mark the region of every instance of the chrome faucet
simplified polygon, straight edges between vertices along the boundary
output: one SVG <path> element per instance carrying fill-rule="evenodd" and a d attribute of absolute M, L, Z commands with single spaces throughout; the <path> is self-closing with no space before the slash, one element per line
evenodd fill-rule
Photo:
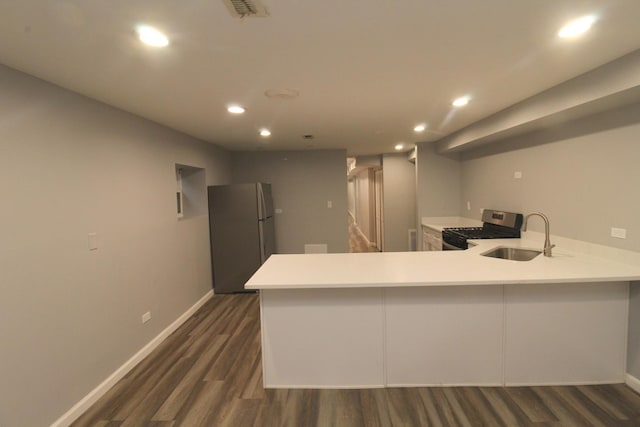
<path fill-rule="evenodd" d="M 527 231 L 527 224 L 529 217 L 535 215 L 539 216 L 544 220 L 545 224 L 545 239 L 543 252 L 546 257 L 552 257 L 552 249 L 556 245 L 551 245 L 550 240 L 549 223 L 549 219 L 545 214 L 538 212 L 534 212 L 529 214 L 525 217 L 522 229 L 523 231 Z"/>

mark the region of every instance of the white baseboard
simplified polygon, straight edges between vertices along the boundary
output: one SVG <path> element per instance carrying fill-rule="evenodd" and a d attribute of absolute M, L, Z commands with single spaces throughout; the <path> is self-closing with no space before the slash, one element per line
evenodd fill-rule
<path fill-rule="evenodd" d="M 211 290 L 171 324 L 162 331 L 100 384 L 90 392 L 49 427 L 65 427 L 69 425 L 79 417 L 133 368 L 152 352 L 155 348 L 188 319 L 213 296 L 213 291 Z"/>
<path fill-rule="evenodd" d="M 307 384 L 302 385 L 298 384 L 299 385 L 268 385 L 263 388 L 268 389 L 327 389 L 331 390 L 336 389 L 344 390 L 355 389 L 381 389 L 385 388 L 384 384 L 350 385 L 329 385 Z"/>
<path fill-rule="evenodd" d="M 358 233 L 365 241 L 368 246 L 375 246 L 375 243 L 372 243 L 356 223 L 356 230 Z"/>
<path fill-rule="evenodd" d="M 626 385 L 627 385 L 631 388 L 638 393 L 640 393 L 640 379 L 636 378 L 630 374 L 626 374 L 625 381 Z"/>

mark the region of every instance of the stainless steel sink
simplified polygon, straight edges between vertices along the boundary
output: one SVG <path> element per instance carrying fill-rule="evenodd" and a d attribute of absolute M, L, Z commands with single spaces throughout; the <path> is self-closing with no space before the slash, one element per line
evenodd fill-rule
<path fill-rule="evenodd" d="M 531 260 L 537 256 L 542 253 L 542 251 L 512 247 L 507 247 L 501 246 L 481 254 L 481 255 L 489 257 L 518 261 L 527 261 Z"/>

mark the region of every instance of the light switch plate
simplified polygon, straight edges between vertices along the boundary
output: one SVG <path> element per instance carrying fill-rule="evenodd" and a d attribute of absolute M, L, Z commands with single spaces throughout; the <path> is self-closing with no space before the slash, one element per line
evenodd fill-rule
<path fill-rule="evenodd" d="M 276 208 L 275 211 L 276 214 L 282 214 L 283 212 L 283 210 L 278 208 Z"/>
<path fill-rule="evenodd" d="M 521 179 L 522 177 L 522 172 L 520 171 L 515 171 L 514 174 L 514 179 Z"/>
<path fill-rule="evenodd" d="M 332 208 L 333 204 L 332 206 L 332 201 L 330 200 L 328 201 L 327 202 L 327 206 L 328 208 Z"/>

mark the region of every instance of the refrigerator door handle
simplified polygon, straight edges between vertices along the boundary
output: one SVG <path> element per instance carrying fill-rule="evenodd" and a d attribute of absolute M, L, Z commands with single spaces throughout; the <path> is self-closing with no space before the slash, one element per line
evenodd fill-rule
<path fill-rule="evenodd" d="M 259 220 L 263 220 L 266 216 L 266 207 L 264 193 L 263 189 L 261 184 L 256 184 L 258 188 L 258 196 L 259 200 L 258 207 L 258 212 Z"/>
<path fill-rule="evenodd" d="M 274 227 L 274 222 L 273 218 L 269 217 L 265 219 L 258 222 L 259 226 L 260 253 L 261 259 L 261 263 L 264 263 L 275 251 L 274 238 L 275 240 Z"/>
<path fill-rule="evenodd" d="M 264 230 L 264 222 L 262 219 L 258 221 L 259 227 L 259 236 L 260 254 L 261 264 L 265 262 L 265 255 L 266 257 Z"/>

